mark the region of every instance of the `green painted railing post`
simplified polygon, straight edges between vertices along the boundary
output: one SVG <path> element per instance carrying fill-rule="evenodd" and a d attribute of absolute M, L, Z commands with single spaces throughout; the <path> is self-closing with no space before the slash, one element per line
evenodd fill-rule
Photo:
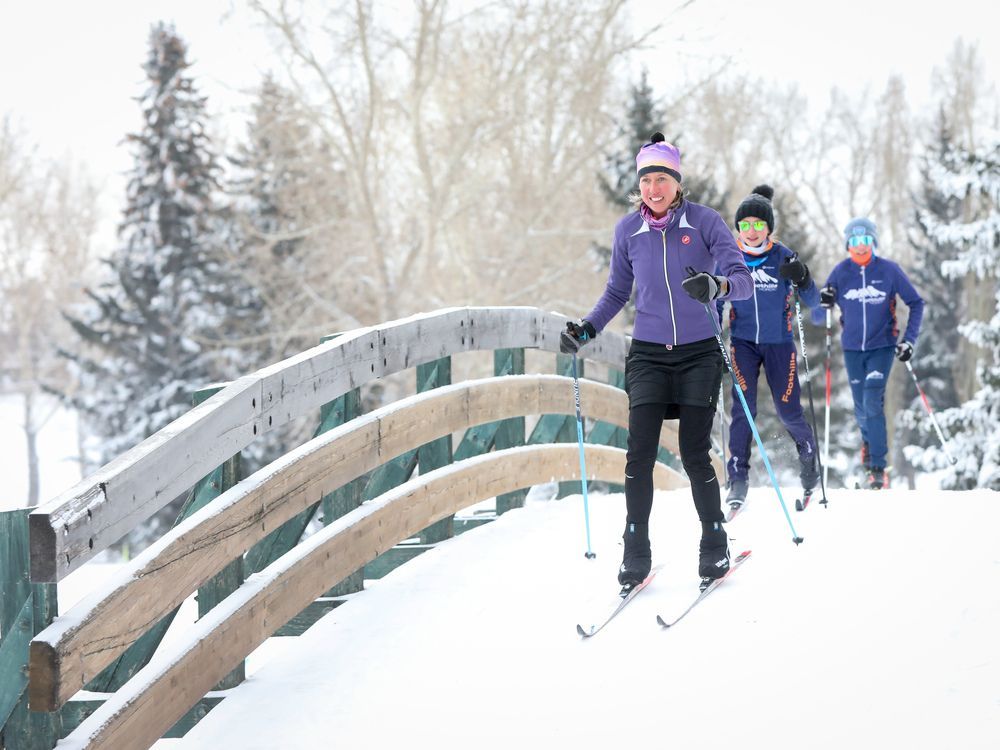
<path fill-rule="evenodd" d="M 452 463 L 453 457 L 451 435 L 449 434 L 419 447 L 417 452 L 420 473 L 424 474 Z M 451 384 L 451 357 L 445 357 L 429 363 L 418 365 L 416 369 L 417 391 L 423 392 Z M 449 516 L 424 529 L 419 536 L 423 544 L 433 544 L 453 536 L 453 516 Z"/>
<path fill-rule="evenodd" d="M 493 444 L 497 450 L 525 445 L 525 420 L 523 416 L 500 421 Z M 494 376 L 502 376 L 516 374 L 523 374 L 525 370 L 525 356 L 523 347 L 514 349 L 499 349 L 494 351 Z M 511 509 L 523 507 L 528 490 L 519 490 L 512 493 L 501 495 L 496 498 L 496 515 L 500 515 Z"/>
<path fill-rule="evenodd" d="M 196 597 L 198 605 L 198 618 L 202 617 L 229 595 L 237 590 L 244 581 L 244 555 L 240 555 L 198 590 Z M 195 492 L 195 500 L 185 510 L 187 515 L 215 499 L 240 481 L 241 465 L 241 454 L 237 453 L 204 479 L 199 492 Z M 237 667 L 218 683 L 215 689 L 220 690 L 235 687 L 245 680 L 245 662 L 241 662 Z M 224 387 L 224 385 L 214 385 L 198 390 L 194 395 L 194 406 L 198 406 Z"/>
<path fill-rule="evenodd" d="M 597 422 L 593 426 L 586 439 L 588 443 L 600 444 L 627 449 L 627 431 L 620 427 L 604 422 Z M 623 389 L 625 385 L 624 373 L 615 369 L 609 369 L 608 381 L 610 385 Z M 624 492 L 624 484 L 608 484 L 608 491 L 612 493 L 619 493 Z"/>
<path fill-rule="evenodd" d="M 361 477 L 326 495 L 322 501 L 322 519 L 325 526 L 361 505 L 367 477 Z M 342 396 L 322 406 L 320 423 L 316 431 L 316 435 L 322 434 L 355 418 L 361 416 L 361 406 L 360 389 L 353 389 Z M 363 566 L 334 586 L 325 596 L 336 597 L 363 590 L 364 570 Z"/>
<path fill-rule="evenodd" d="M 577 438 L 575 416 L 570 416 L 547 414 L 540 418 L 528 440 L 529 444 L 545 444 L 563 442 L 576 442 Z M 573 356 L 559 354 L 556 360 L 556 371 L 559 375 L 571 377 L 573 368 Z M 561 498 L 573 494 L 580 494 L 580 481 L 559 482 L 557 498 Z M 578 368 L 578 377 L 584 378 L 584 360 L 579 359 L 577 364 Z M 583 404 L 583 414 L 586 419 L 586 404 Z"/>
<path fill-rule="evenodd" d="M 31 712 L 28 705 L 27 684 L 29 647 L 30 639 L 51 624 L 57 613 L 57 584 L 30 584 L 28 576 L 29 565 L 27 517 L 31 509 L 26 508 L 0 513 L 0 745 L 8 750 L 49 750 L 54 747 L 61 733 L 60 713 Z"/>
<path fill-rule="evenodd" d="M 117 690 L 136 674 L 152 657 L 177 613 L 175 609 L 137 639 L 135 643 L 91 681 L 86 687 L 93 692 L 113 692 Z M 199 481 L 193 489 L 173 525 L 177 525 L 213 500 L 238 481 L 240 456 L 237 455 Z M 200 617 L 212 606 L 237 588 L 243 580 L 244 565 L 241 557 L 230 564 L 197 593 Z M 193 405 L 198 405 L 223 388 L 226 384 L 213 384 L 197 391 L 193 396 Z M 242 664 L 220 684 L 227 684 L 245 671 Z"/>

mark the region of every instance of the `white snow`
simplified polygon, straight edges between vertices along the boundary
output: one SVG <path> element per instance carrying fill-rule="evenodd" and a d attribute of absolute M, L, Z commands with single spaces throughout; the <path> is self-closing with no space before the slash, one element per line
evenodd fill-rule
<path fill-rule="evenodd" d="M 648 589 L 596 638 L 584 642 L 574 632 L 615 600 L 624 504 L 622 495 L 589 497 L 595 561 L 586 561 L 582 501 L 579 495 L 559 502 L 536 502 L 437 547 L 382 579 L 323 619 L 238 687 L 183 740 L 161 740 L 156 748 L 304 748 L 477 747 L 605 748 L 640 741 L 644 747 L 701 748 L 995 748 L 1000 746 L 1000 664 L 994 642 L 1000 627 L 1000 550 L 992 532 L 1000 520 L 1000 494 L 993 492 L 831 491 L 829 510 L 815 505 L 791 518 L 806 541 L 797 548 L 772 490 L 752 489 L 748 509 L 729 526 L 733 553 L 752 547 L 754 555 L 731 579 L 670 632 L 657 627 L 654 615 L 678 613 L 696 593 L 697 522 L 687 490 L 658 494 L 651 521 L 654 559 L 665 566 Z"/>

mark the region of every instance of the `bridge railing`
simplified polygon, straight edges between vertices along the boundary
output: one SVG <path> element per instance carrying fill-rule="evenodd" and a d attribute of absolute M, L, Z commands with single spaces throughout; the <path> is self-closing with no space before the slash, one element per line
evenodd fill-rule
<path fill-rule="evenodd" d="M 450 385 L 450 355 L 481 348 L 515 352 L 525 346 L 554 351 L 566 318 L 531 308 L 462 308 L 416 317 L 350 333 L 224 387 L 186 415 L 30 516 L 31 571 L 46 581 L 67 575 L 182 491 L 183 483 L 213 473 L 261 433 L 324 406 L 325 432 L 214 497 L 123 568 L 113 580 L 41 631 L 31 642 L 29 696 L 33 711 L 57 712 L 76 693 L 142 643 L 189 596 L 237 565 L 238 572 L 180 643 L 147 656 L 66 739 L 66 747 L 138 747 L 152 744 L 238 670 L 244 658 L 279 628 L 398 543 L 447 521 L 458 509 L 538 483 L 580 477 L 576 445 L 517 445 L 525 435 L 497 439 L 513 421 L 532 415 L 560 415 L 560 428 L 546 432 L 540 420 L 534 438 L 566 439 L 574 408 L 571 380 L 561 376 L 510 375 L 509 359 L 504 376 Z M 620 388 L 585 380 L 580 383 L 588 419 L 599 420 L 590 436 L 608 438 L 627 425 L 627 400 Z M 358 417 L 357 388 L 367 382 L 416 365 L 420 393 Z M 367 503 L 356 490 L 348 503 L 331 501 L 370 471 L 402 457 L 421 466 L 419 478 L 370 490 Z M 625 469 L 622 449 L 592 445 L 586 449 L 590 478 L 619 482 Z M 607 364 L 618 384 L 627 346 L 624 338 L 608 333 L 584 349 L 580 356 Z M 300 542 L 305 522 L 325 502 L 324 529 Z M 658 464 L 656 482 L 660 488 L 686 484 L 676 472 Z M 660 445 L 676 454 L 677 436 L 667 423 Z M 451 452 L 450 435 L 463 430 L 471 447 Z M 243 581 L 243 565 L 257 552 L 250 579 Z M 291 525 L 289 544 L 274 542 Z"/>

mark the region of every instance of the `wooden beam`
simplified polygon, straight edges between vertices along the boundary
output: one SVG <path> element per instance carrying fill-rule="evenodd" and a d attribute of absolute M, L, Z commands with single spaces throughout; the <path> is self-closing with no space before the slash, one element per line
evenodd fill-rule
<path fill-rule="evenodd" d="M 255 473 L 178 526 L 140 554 L 99 591 L 63 615 L 31 642 L 29 693 L 33 708 L 54 711 L 206 580 L 284 522 L 332 491 L 390 459 L 438 437 L 480 423 L 529 414 L 575 412 L 572 379 L 551 375 L 526 375 L 468 381 L 405 398 L 321 435 Z M 627 421 L 627 398 L 619 388 L 589 381 L 581 381 L 581 396 L 590 417 L 621 425 Z M 677 434 L 668 422 L 661 433 L 661 445 L 676 451 Z"/>
<path fill-rule="evenodd" d="M 522 446 L 488 454 L 430 472 L 413 480 L 360 507 L 316 533 L 245 584 L 235 594 L 193 626 L 184 639 L 158 653 L 150 664 L 60 743 L 61 750 L 148 748 L 223 676 L 282 625 L 295 616 L 336 581 L 432 523 L 478 501 L 525 486 L 557 479 L 579 478 L 579 458 L 576 445 Z M 588 445 L 586 457 L 590 478 L 608 481 L 620 480 L 625 464 L 625 452 L 615 448 Z M 653 475 L 657 488 L 670 489 L 686 484 L 677 473 L 658 463 Z"/>
<path fill-rule="evenodd" d="M 203 476 L 248 445 L 258 435 L 311 412 L 363 383 L 461 351 L 524 347 L 558 351 L 559 332 L 564 328 L 567 317 L 527 307 L 505 308 L 453 308 L 353 331 L 233 382 L 217 394 L 30 514 L 32 582 L 55 582 L 65 577 L 192 486 Z M 607 331 L 581 350 L 582 356 L 623 368 L 627 344 L 622 336 Z"/>

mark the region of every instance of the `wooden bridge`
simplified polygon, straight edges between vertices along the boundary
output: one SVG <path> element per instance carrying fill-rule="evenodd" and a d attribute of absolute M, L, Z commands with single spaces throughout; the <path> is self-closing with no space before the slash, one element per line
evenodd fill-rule
<path fill-rule="evenodd" d="M 540 370 L 555 351 L 567 318 L 532 308 L 455 308 L 343 333 L 308 351 L 225 385 L 197 392 L 194 409 L 43 507 L 0 514 L 0 727 L 5 748 L 62 748 L 147 748 L 163 736 L 181 736 L 244 679 L 243 660 L 270 636 L 298 634 L 376 577 L 440 541 L 496 516 L 455 517 L 458 511 L 496 497 L 496 515 L 522 504 L 526 487 L 553 481 L 570 482 L 565 493 L 578 490 L 580 474 L 570 357 L 555 357 L 556 374 L 525 374 L 527 358 Z M 606 382 L 587 377 L 579 383 L 588 427 L 586 454 L 587 478 L 615 484 L 623 480 L 628 409 L 623 374 L 627 340 L 607 332 L 580 351 L 581 362 Z M 175 526 L 79 604 L 57 615 L 56 584 L 185 492 L 189 498 Z M 240 479 L 240 452 L 263 433 L 319 412 L 316 436 L 245 479 Z M 360 386 L 411 369 L 415 371 L 415 393 L 366 414 L 361 413 Z M 654 480 L 659 489 L 683 486 L 687 481 L 670 467 L 677 452 L 677 434 L 666 424 Z M 199 621 L 171 649 L 157 648 L 180 605 L 197 591 Z M 493 376 L 452 382 L 452 356 L 493 351 Z M 465 369 L 487 368 L 482 356 L 457 362 Z"/>

